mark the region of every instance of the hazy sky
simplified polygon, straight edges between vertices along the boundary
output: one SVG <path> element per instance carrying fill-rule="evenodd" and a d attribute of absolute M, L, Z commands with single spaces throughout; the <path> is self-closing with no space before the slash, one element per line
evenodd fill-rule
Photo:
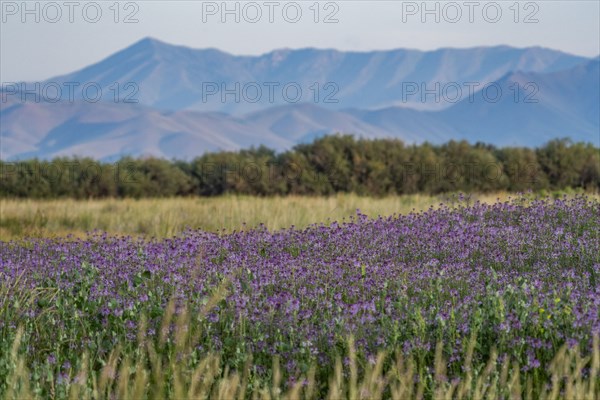
<path fill-rule="evenodd" d="M 278 48 L 295 48 L 310 47 L 365 51 L 374 49 L 413 48 L 427 50 L 443 47 L 467 47 L 505 44 L 518 47 L 542 46 L 591 57 L 600 55 L 600 1 L 449 1 L 314 1 L 230 1 L 226 2 L 186 1 L 103 1 L 91 2 L 62 0 L 58 1 L 28 2 L 2 0 L 0 6 L 0 79 L 3 83 L 22 80 L 35 81 L 70 72 L 96 62 L 146 36 L 150 36 L 166 42 L 198 48 L 214 47 L 235 54 L 260 54 Z"/>

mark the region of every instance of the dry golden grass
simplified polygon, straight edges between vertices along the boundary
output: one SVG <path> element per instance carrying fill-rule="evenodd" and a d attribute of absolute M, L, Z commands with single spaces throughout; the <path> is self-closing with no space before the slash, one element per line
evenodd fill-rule
<path fill-rule="evenodd" d="M 297 196 L 262 198 L 243 196 L 231 196 L 208 198 L 132 199 L 77 200 L 68 199 L 48 200 L 16 200 L 0 199 L 0 237 L 3 241 L 28 237 L 50 237 L 72 235 L 83 237 L 87 231 L 100 230 L 115 235 L 127 235 L 151 237 L 168 237 L 180 233 L 187 227 L 209 231 L 230 231 L 243 229 L 243 223 L 252 228 L 263 222 L 269 229 L 287 228 L 293 225 L 300 228 L 319 222 L 336 221 L 355 215 L 357 208 L 370 217 L 385 216 L 423 210 L 448 200 L 449 196 L 410 195 L 379 198 L 362 197 L 350 194 L 340 194 L 330 197 L 301 197 Z M 473 200 L 491 203 L 508 199 L 511 195 L 507 193 L 481 195 L 472 195 Z"/>

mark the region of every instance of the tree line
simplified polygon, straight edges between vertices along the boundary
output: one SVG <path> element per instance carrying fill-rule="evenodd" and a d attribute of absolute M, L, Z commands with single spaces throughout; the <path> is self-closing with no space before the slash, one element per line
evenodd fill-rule
<path fill-rule="evenodd" d="M 308 144 L 301 144 L 288 151 L 278 153 L 264 146 L 234 152 L 228 151 L 208 153 L 189 161 L 152 158 L 122 158 L 116 162 L 98 162 L 90 158 L 56 158 L 52 160 L 0 161 L 0 197 L 33 198 L 72 198 L 206 196 L 237 194 L 265 196 L 278 195 L 328 195 L 340 192 L 352 192 L 362 195 L 412 194 L 417 193 L 435 194 L 447 192 L 539 191 L 578 188 L 593 191 L 600 190 L 600 149 L 591 144 L 574 143 L 567 139 L 555 139 L 538 148 L 512 147 L 499 148 L 481 143 L 472 145 L 465 141 L 451 141 L 442 145 L 424 144 L 408 145 L 397 139 L 358 139 L 349 135 L 333 135 L 320 138 Z"/>

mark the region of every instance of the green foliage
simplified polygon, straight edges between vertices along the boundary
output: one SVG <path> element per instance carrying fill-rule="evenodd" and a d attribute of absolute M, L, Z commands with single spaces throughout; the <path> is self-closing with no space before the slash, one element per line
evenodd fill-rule
<path fill-rule="evenodd" d="M 469 192 L 528 191 L 579 189 L 597 192 L 600 187 L 600 150 L 591 144 L 573 143 L 567 139 L 554 140 L 537 149 L 507 147 L 500 149 L 480 143 L 472 145 L 465 141 L 451 141 L 443 145 L 421 144 L 407 147 L 402 141 L 391 139 L 366 140 L 347 135 L 334 135 L 324 137 L 279 154 L 263 146 L 237 152 L 208 153 L 189 161 L 170 161 L 153 158 L 142 159 L 124 158 L 115 163 L 100 163 L 88 158 L 58 158 L 51 161 L 31 160 L 16 162 L 0 162 L 0 197 L 21 198 L 95 198 L 118 197 L 133 198 L 187 196 L 193 195 L 210 196 L 233 194 L 266 196 L 283 195 L 329 195 L 340 192 L 376 196 L 395 194 Z"/>
<path fill-rule="evenodd" d="M 334 361 L 330 364 L 320 364 L 313 358 L 301 363 L 300 376 L 291 380 L 277 356 L 260 360 L 246 353 L 245 343 L 231 336 L 223 338 L 223 350 L 212 351 L 208 342 L 198 347 L 198 340 L 211 340 L 207 315 L 216 307 L 222 306 L 226 285 L 222 286 L 198 308 L 185 306 L 175 307 L 174 300 L 156 310 L 138 309 L 133 315 L 107 319 L 105 324 L 96 326 L 75 317 L 71 323 L 47 330 L 57 314 L 67 312 L 59 308 L 74 308 L 73 300 L 77 295 L 46 290 L 12 293 L 19 282 L 0 285 L 0 316 L 11 325 L 0 337 L 0 399 L 28 398 L 85 399 L 155 399 L 240 398 L 286 399 L 341 398 L 405 399 L 420 398 L 545 398 L 550 399 L 597 398 L 600 393 L 600 350 L 598 336 L 594 337 L 589 356 L 578 346 L 571 348 L 564 344 L 552 352 L 543 351 L 536 354 L 548 367 L 529 370 L 520 346 L 513 346 L 504 335 L 500 337 L 486 326 L 490 320 L 503 320 L 506 309 L 527 312 L 519 291 L 532 287 L 525 282 L 504 298 L 492 293 L 482 299 L 481 309 L 474 312 L 470 335 L 461 337 L 455 332 L 438 335 L 436 349 L 417 349 L 408 354 L 399 347 L 394 351 L 382 351 L 368 361 L 351 336 L 341 335 L 332 350 Z M 425 337 L 430 327 L 417 307 L 407 329 L 417 337 Z M 24 303 L 35 301 L 45 310 L 35 317 L 20 318 L 19 312 Z M 463 343 L 458 362 L 448 360 L 453 344 L 459 336 Z M 69 345 L 70 340 L 83 340 L 91 343 L 83 353 L 73 351 Z M 147 316 L 160 320 L 161 330 L 147 335 Z M 94 266 L 82 265 L 82 282 L 94 277 Z M 134 332 L 127 332 L 121 325 L 132 319 L 136 320 Z M 144 271 L 141 279 L 151 279 Z M 444 330 L 455 330 L 456 326 L 449 326 Z M 33 355 L 31 348 L 39 349 Z M 287 344 L 282 342 L 282 352 Z"/>

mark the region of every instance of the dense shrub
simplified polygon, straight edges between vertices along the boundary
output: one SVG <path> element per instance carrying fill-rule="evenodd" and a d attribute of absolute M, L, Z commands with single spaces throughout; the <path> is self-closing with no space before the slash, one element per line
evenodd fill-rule
<path fill-rule="evenodd" d="M 366 140 L 340 135 L 321 138 L 310 144 L 302 144 L 289 151 L 279 154 L 265 147 L 254 148 L 237 152 L 208 153 L 190 161 L 174 161 L 124 158 L 115 163 L 99 163 L 87 158 L 58 158 L 51 161 L 31 160 L 16 162 L 0 162 L 0 196 L 42 198 L 72 197 L 77 198 L 130 197 L 213 196 L 225 194 L 242 194 L 263 196 L 296 194 L 325 195 L 341 192 L 371 195 L 459 192 L 472 192 L 564 190 L 571 187 L 597 192 L 600 187 L 600 149 L 589 144 L 573 143 L 566 139 L 552 141 L 539 149 L 519 148 L 497 148 L 479 143 L 472 145 L 464 141 L 454 141 L 438 146 L 427 144 L 407 146 L 401 141 L 388 139 Z"/>

